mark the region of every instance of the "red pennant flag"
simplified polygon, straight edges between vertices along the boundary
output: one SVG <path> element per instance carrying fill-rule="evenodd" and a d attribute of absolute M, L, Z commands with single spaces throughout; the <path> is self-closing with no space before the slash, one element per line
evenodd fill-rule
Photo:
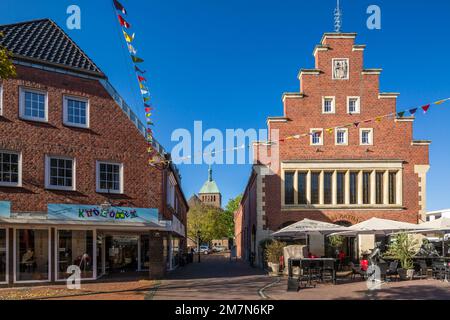
<path fill-rule="evenodd" d="M 426 112 L 427 114 L 428 109 L 429 111 L 430 105 L 429 104 L 427 105 L 422 107 L 422 108 L 425 114 Z"/>
<path fill-rule="evenodd" d="M 147 81 L 144 77 L 140 76 L 138 76 L 139 81 L 142 82 Z"/>
<path fill-rule="evenodd" d="M 119 1 L 115 0 L 113 0 L 115 8 L 117 8 L 115 9 L 122 12 L 122 13 L 126 15 L 127 13 L 126 9 L 124 7 Z"/>
<path fill-rule="evenodd" d="M 145 108 L 146 113 L 149 113 L 153 110 L 151 108 Z"/>
<path fill-rule="evenodd" d="M 131 26 L 122 16 L 118 15 L 118 17 L 120 25 L 128 29 L 132 27 Z"/>
<path fill-rule="evenodd" d="M 355 127 L 359 127 L 360 122 L 359 124 L 359 122 L 356 122 L 354 123 Z"/>

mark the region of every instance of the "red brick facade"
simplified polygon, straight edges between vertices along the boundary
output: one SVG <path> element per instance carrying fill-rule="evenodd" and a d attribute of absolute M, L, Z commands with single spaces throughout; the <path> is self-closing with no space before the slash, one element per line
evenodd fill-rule
<path fill-rule="evenodd" d="M 260 220 L 256 227 L 258 231 L 258 240 L 262 240 L 273 232 L 305 218 L 330 222 L 347 222 L 355 224 L 374 217 L 417 223 L 424 212 L 426 201 L 426 173 L 429 163 L 429 141 L 413 141 L 413 118 L 407 117 L 400 119 L 396 116 L 386 117 L 380 121 L 362 122 L 383 115 L 396 114 L 396 94 L 380 93 L 379 81 L 380 69 L 365 69 L 363 60 L 364 46 L 354 44 L 355 34 L 325 34 L 320 45 L 314 50 L 315 62 L 315 69 L 299 71 L 300 93 L 287 93 L 283 95 L 284 112 L 282 117 L 269 118 L 268 123 L 269 130 L 279 130 L 280 139 L 288 136 L 311 133 L 311 129 L 323 129 L 321 145 L 311 145 L 311 136 L 288 140 L 279 143 L 279 166 L 275 175 L 267 175 L 259 179 L 257 188 L 260 195 L 254 205 L 256 213 Z M 401 173 L 401 204 L 395 207 L 381 206 L 286 206 L 283 199 L 284 171 L 295 169 L 297 164 L 302 168 L 311 164 L 311 169 L 326 163 L 331 163 L 329 167 L 347 164 L 354 166 L 372 164 L 374 169 L 382 162 L 386 163 L 397 162 Z M 348 59 L 348 79 L 333 80 L 333 59 Z M 338 127 L 358 122 L 359 126 L 353 125 L 348 128 L 348 145 L 336 145 L 336 128 L 331 135 L 326 129 Z M 373 129 L 373 143 L 369 145 L 361 145 L 360 128 Z M 324 97 L 335 97 L 335 113 L 323 114 L 323 101 Z M 348 97 L 360 97 L 360 113 L 348 113 Z M 253 168 L 256 172 L 259 166 Z"/>
<path fill-rule="evenodd" d="M 110 96 L 99 81 L 27 67 L 17 66 L 18 78 L 3 82 L 3 113 L 0 119 L 1 134 L 0 139 L 0 149 L 22 153 L 22 188 L 10 188 L 0 187 L 0 200 L 12 201 L 12 212 L 46 212 L 48 203 L 100 204 L 112 198 L 119 206 L 145 208 L 158 208 L 161 213 L 165 213 L 165 219 L 172 219 L 166 207 L 165 187 L 166 171 L 161 171 L 148 165 L 147 145 L 144 137 Z M 55 155 L 76 158 L 76 191 L 52 191 L 44 188 L 44 163 L 45 155 Z M 19 116 L 19 87 L 38 89 L 48 92 L 48 123 L 44 123 L 22 120 Z M 119 196 L 96 193 L 96 160 L 114 161 L 124 164 L 124 193 Z M 63 124 L 63 95 L 70 95 L 89 99 L 90 123 L 89 129 L 69 127 Z M 178 195 L 182 204 L 180 220 L 185 221 L 187 206 L 179 189 Z"/>

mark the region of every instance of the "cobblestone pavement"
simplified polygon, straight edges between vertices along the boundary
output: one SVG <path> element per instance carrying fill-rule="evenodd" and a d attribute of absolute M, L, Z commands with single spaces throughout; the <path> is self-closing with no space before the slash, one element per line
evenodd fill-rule
<path fill-rule="evenodd" d="M 162 281 L 161 285 L 154 291 L 153 299 L 158 300 L 247 300 L 254 300 L 261 299 L 258 291 L 272 282 L 276 279 L 268 277 L 264 271 L 256 268 L 252 268 L 245 263 L 238 261 L 230 261 L 227 255 L 213 255 L 209 256 L 201 256 L 202 263 L 196 262 L 178 270 L 171 274 L 167 280 Z"/>
<path fill-rule="evenodd" d="M 155 285 L 155 281 L 143 280 L 127 280 L 119 282 L 107 282 L 82 284 L 81 290 L 68 290 L 65 285 L 61 285 L 42 287 L 30 287 L 7 289 L 0 289 L 0 300 L 83 300 L 144 300 L 149 293 L 151 288 Z"/>
<path fill-rule="evenodd" d="M 450 300 L 450 283 L 434 280 L 421 280 L 393 282 L 382 285 L 380 290 L 368 290 L 367 285 L 365 281 L 360 281 L 335 285 L 327 284 L 319 285 L 315 288 L 307 289 L 303 289 L 298 292 L 287 292 L 287 280 L 283 279 L 281 282 L 267 289 L 263 292 L 271 299 L 278 300 Z"/>

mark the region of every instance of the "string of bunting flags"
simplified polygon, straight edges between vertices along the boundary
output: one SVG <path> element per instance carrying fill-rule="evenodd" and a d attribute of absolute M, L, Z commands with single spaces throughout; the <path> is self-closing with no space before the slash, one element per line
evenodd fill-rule
<path fill-rule="evenodd" d="M 402 118 L 409 114 L 411 116 L 415 116 L 419 110 L 422 110 L 424 114 L 427 114 L 430 109 L 433 105 L 441 105 L 450 100 L 450 98 L 446 98 L 420 107 L 408 109 L 403 111 L 378 116 L 370 119 L 352 122 L 347 124 L 325 129 L 326 133 L 333 134 L 334 130 L 345 128 L 349 128 L 351 127 L 358 128 L 360 124 L 373 122 L 378 123 L 382 122 L 386 117 L 391 119 L 396 116 L 399 118 Z M 316 134 L 321 135 L 321 131 L 318 132 L 299 134 L 287 136 L 277 141 L 263 141 L 256 143 L 259 145 L 264 145 L 268 146 L 287 141 L 292 140 L 298 139 Z M 252 146 L 248 145 L 243 145 L 243 146 L 206 153 L 197 153 L 206 156 L 213 156 L 217 154 L 249 148 Z M 176 159 L 180 161 L 189 160 L 193 158 L 193 156 L 187 156 Z M 172 160 L 164 160 L 159 163 L 170 163 Z"/>
<path fill-rule="evenodd" d="M 126 43 L 127 48 L 134 66 L 134 70 L 139 86 L 145 113 L 146 121 L 146 138 L 148 146 L 147 152 L 149 153 L 149 164 L 154 166 L 158 163 L 163 163 L 166 161 L 161 161 L 156 157 L 157 153 L 153 146 L 153 130 L 150 128 L 154 126 L 152 119 L 152 113 L 154 109 L 150 102 L 151 98 L 150 93 L 145 75 L 146 71 L 139 67 L 140 64 L 144 63 L 144 59 L 137 56 L 137 50 L 134 45 L 135 37 L 135 32 L 131 34 L 130 30 L 133 26 L 123 17 L 129 15 L 125 7 L 117 0 L 113 0 L 113 4 L 116 11 L 117 18 Z"/>

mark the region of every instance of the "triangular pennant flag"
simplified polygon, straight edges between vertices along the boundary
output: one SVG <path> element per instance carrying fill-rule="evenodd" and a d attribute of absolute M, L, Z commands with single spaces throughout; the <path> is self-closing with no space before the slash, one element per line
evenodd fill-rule
<path fill-rule="evenodd" d="M 141 89 L 141 93 L 142 95 L 146 95 L 150 92 L 149 91 L 145 89 Z"/>
<path fill-rule="evenodd" d="M 138 80 L 141 82 L 143 82 L 146 81 L 144 82 L 148 81 L 143 77 L 142 76 L 138 76 Z"/>
<path fill-rule="evenodd" d="M 330 134 L 332 134 L 334 130 L 333 128 L 330 128 L 325 130 Z"/>
<path fill-rule="evenodd" d="M 378 117 L 374 120 L 377 122 L 381 122 L 383 117 Z"/>
<path fill-rule="evenodd" d="M 121 15 L 118 15 L 118 17 L 120 25 L 128 29 L 132 27 L 131 26 Z"/>
<path fill-rule="evenodd" d="M 301 135 L 296 135 L 292 137 L 295 139 L 300 139 L 301 137 Z"/>
<path fill-rule="evenodd" d="M 134 41 L 135 36 L 134 32 L 132 36 L 130 36 L 127 32 L 123 31 L 124 36 L 127 43 L 130 43 Z"/>
<path fill-rule="evenodd" d="M 136 56 L 133 55 L 131 56 L 134 63 L 140 63 L 144 62 L 144 60 Z"/>
<path fill-rule="evenodd" d="M 152 153 L 153 151 L 153 149 L 149 147 L 147 150 L 148 153 Z"/>
<path fill-rule="evenodd" d="M 140 81 L 139 85 L 141 89 L 144 89 L 145 87 Z"/>
<path fill-rule="evenodd" d="M 322 135 L 322 131 L 318 131 L 314 133 L 319 137 L 323 136 Z"/>
<path fill-rule="evenodd" d="M 397 114 L 399 118 L 400 118 L 404 117 L 405 113 L 403 110 L 402 112 L 398 112 Z"/>
<path fill-rule="evenodd" d="M 450 98 L 446 98 L 448 99 L 445 99 L 438 101 L 433 104 L 437 105 L 440 105 L 444 103 L 449 100 L 450 100 Z"/>
<path fill-rule="evenodd" d="M 418 108 L 413 108 L 415 109 L 410 109 L 409 112 L 412 116 L 415 115 L 416 111 L 417 113 Z"/>
<path fill-rule="evenodd" d="M 150 97 L 145 97 L 144 96 L 143 101 L 146 102 L 150 101 Z"/>
<path fill-rule="evenodd" d="M 122 13 L 126 15 L 127 13 L 126 9 L 124 7 L 119 1 L 115 0 L 113 0 L 115 8 L 117 8 L 115 9 L 122 12 Z"/>
<path fill-rule="evenodd" d="M 136 55 L 137 54 L 137 50 L 133 47 L 131 43 L 128 43 L 128 47 L 129 51 L 132 55 Z"/>
<path fill-rule="evenodd" d="M 424 113 L 427 113 L 430 107 L 429 103 L 428 105 L 423 106 L 422 109 L 423 109 Z"/>
<path fill-rule="evenodd" d="M 144 103 L 144 107 L 149 108 L 147 109 L 153 110 L 153 107 L 151 105 Z"/>
<path fill-rule="evenodd" d="M 145 74 L 147 72 L 142 70 L 137 66 L 135 66 L 135 71 L 141 73 L 141 74 Z"/>
<path fill-rule="evenodd" d="M 365 120 L 364 123 L 369 123 L 373 121 L 371 120 L 370 118 L 369 120 Z"/>
<path fill-rule="evenodd" d="M 360 123 L 361 122 L 355 122 L 354 125 L 355 127 L 359 127 Z"/>
<path fill-rule="evenodd" d="M 153 110 L 150 108 L 145 108 L 145 112 L 148 113 L 149 113 Z"/>
<path fill-rule="evenodd" d="M 393 118 L 395 115 L 395 113 L 392 113 L 388 115 L 388 119 L 393 119 Z"/>

